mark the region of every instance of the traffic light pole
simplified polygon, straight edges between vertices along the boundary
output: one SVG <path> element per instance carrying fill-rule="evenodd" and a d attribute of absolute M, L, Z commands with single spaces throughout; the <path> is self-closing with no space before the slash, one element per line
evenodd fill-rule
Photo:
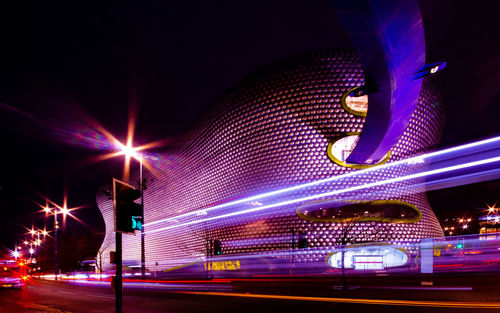
<path fill-rule="evenodd" d="M 116 244 L 116 251 L 115 255 L 116 267 L 115 292 L 115 313 L 122 313 L 122 284 L 122 233 L 118 232 L 115 232 Z"/>
<path fill-rule="evenodd" d="M 122 181 L 113 178 L 113 201 L 115 225 L 116 250 L 115 254 L 116 274 L 114 286 L 115 292 L 115 307 L 117 313 L 121 313 L 122 311 L 123 284 L 122 273 L 122 259 L 123 255 L 122 242 L 122 234 L 135 234 L 135 230 L 142 229 L 142 222 L 143 218 L 142 214 L 143 210 L 142 206 L 134 201 L 143 196 L 142 195 L 142 191 Z M 143 185 L 141 181 L 141 189 L 144 189 Z M 141 255 L 144 256 L 143 247 Z"/>
<path fill-rule="evenodd" d="M 143 170 L 143 161 L 141 156 L 140 161 L 140 182 L 141 200 L 142 216 L 143 218 L 141 230 L 141 275 L 142 279 L 145 279 L 145 241 L 144 220 L 144 191 Z"/>
<path fill-rule="evenodd" d="M 55 279 L 57 282 L 58 278 L 58 228 L 57 213 L 57 209 L 55 209 L 54 212 L 54 251 L 55 271 Z"/>

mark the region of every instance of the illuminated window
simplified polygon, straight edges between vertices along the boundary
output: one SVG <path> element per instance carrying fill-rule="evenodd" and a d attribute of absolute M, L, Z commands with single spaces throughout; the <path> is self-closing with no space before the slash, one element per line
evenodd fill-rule
<path fill-rule="evenodd" d="M 331 148 L 331 152 L 334 157 L 342 162 L 345 162 L 348 157 L 351 153 L 355 147 L 359 139 L 359 135 L 350 135 L 352 136 L 347 136 L 340 139 L 334 142 Z"/>
<path fill-rule="evenodd" d="M 344 254 L 344 268 L 352 268 L 355 270 L 375 270 L 406 265 L 409 259 L 408 255 L 399 248 L 388 245 L 375 245 L 371 246 L 347 247 Z M 336 251 L 326 256 L 326 261 L 331 267 L 338 268 L 342 268 L 342 253 Z"/>
<path fill-rule="evenodd" d="M 346 105 L 353 110 L 366 113 L 368 108 L 368 98 L 367 94 L 359 97 L 346 96 Z"/>
<path fill-rule="evenodd" d="M 349 164 L 345 162 L 354 149 L 359 139 L 359 133 L 348 133 L 347 136 L 341 138 L 330 142 L 327 148 L 327 153 L 330 159 L 336 163 L 342 166 L 356 168 L 365 168 L 386 163 L 390 157 L 390 151 L 380 160 L 371 164 Z"/>
<path fill-rule="evenodd" d="M 403 201 L 395 200 L 356 201 L 349 200 L 339 201 L 335 199 L 326 199 L 318 201 L 316 200 L 304 204 L 297 208 L 296 213 L 301 219 L 317 222 L 324 222 L 328 223 L 335 222 L 348 222 L 352 221 L 361 222 L 373 221 L 389 223 L 415 223 L 421 220 L 422 214 L 420 210 L 414 205 Z"/>
<path fill-rule="evenodd" d="M 368 108 L 368 95 L 357 94 L 357 90 L 360 94 L 359 87 L 354 88 L 348 91 L 342 96 L 341 101 L 342 107 L 348 112 L 354 115 L 361 116 L 366 116 Z"/>

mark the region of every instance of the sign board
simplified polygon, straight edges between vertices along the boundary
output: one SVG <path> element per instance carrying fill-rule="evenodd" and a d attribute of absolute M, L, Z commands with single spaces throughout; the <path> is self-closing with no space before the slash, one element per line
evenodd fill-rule
<path fill-rule="evenodd" d="M 354 269 L 357 270 L 377 270 L 382 269 L 384 268 L 383 263 L 383 256 L 365 255 L 366 256 L 361 255 L 358 255 L 354 256 Z"/>

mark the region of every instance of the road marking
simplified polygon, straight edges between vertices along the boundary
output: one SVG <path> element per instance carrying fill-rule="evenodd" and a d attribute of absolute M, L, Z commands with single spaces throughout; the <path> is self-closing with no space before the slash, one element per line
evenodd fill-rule
<path fill-rule="evenodd" d="M 76 294 L 73 292 L 61 291 L 57 291 L 60 293 L 71 294 Z"/>
<path fill-rule="evenodd" d="M 237 297 L 268 299 L 294 300 L 323 302 L 346 303 L 358 304 L 381 305 L 405 306 L 418 307 L 444 307 L 449 308 L 480 309 L 500 309 L 500 302 L 491 302 L 487 303 L 483 302 L 462 302 L 440 301 L 426 301 L 404 300 L 371 299 L 339 298 L 316 297 L 296 296 L 275 295 L 257 294 L 230 293 L 214 292 L 203 292 L 179 291 L 176 293 L 186 294 Z"/>
<path fill-rule="evenodd" d="M 69 311 L 64 311 L 48 306 L 37 304 L 32 303 L 28 303 L 16 301 L 16 303 L 20 304 L 26 308 L 32 308 L 40 310 L 44 310 L 45 312 L 58 313 L 72 313 Z"/>
<path fill-rule="evenodd" d="M 91 296 L 96 297 L 108 299 L 115 299 L 115 297 L 104 296 L 96 295 L 87 294 L 87 296 Z"/>
<path fill-rule="evenodd" d="M 371 287 L 362 287 L 362 289 L 372 289 L 401 290 L 438 290 L 457 291 L 471 291 L 474 289 L 471 287 L 451 287 L 423 286 L 408 287 L 400 286 L 375 286 Z"/>

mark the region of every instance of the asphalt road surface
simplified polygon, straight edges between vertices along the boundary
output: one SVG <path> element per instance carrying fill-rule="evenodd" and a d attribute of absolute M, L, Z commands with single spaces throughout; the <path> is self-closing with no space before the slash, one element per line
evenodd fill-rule
<path fill-rule="evenodd" d="M 306 295 L 281 295 L 273 293 L 242 292 L 238 291 L 196 290 L 175 291 L 158 288 L 145 288 L 137 287 L 126 287 L 124 291 L 123 312 L 201 312 L 205 313 L 218 312 L 354 312 L 445 312 L 500 312 L 500 303 L 495 299 L 488 299 L 484 292 L 479 293 L 469 290 L 408 290 L 376 288 L 341 291 L 334 291 L 327 297 Z M 114 312 L 114 295 L 108 285 L 96 286 L 85 286 L 59 282 L 34 280 L 23 291 L 11 290 L 0 290 L 0 312 Z"/>

